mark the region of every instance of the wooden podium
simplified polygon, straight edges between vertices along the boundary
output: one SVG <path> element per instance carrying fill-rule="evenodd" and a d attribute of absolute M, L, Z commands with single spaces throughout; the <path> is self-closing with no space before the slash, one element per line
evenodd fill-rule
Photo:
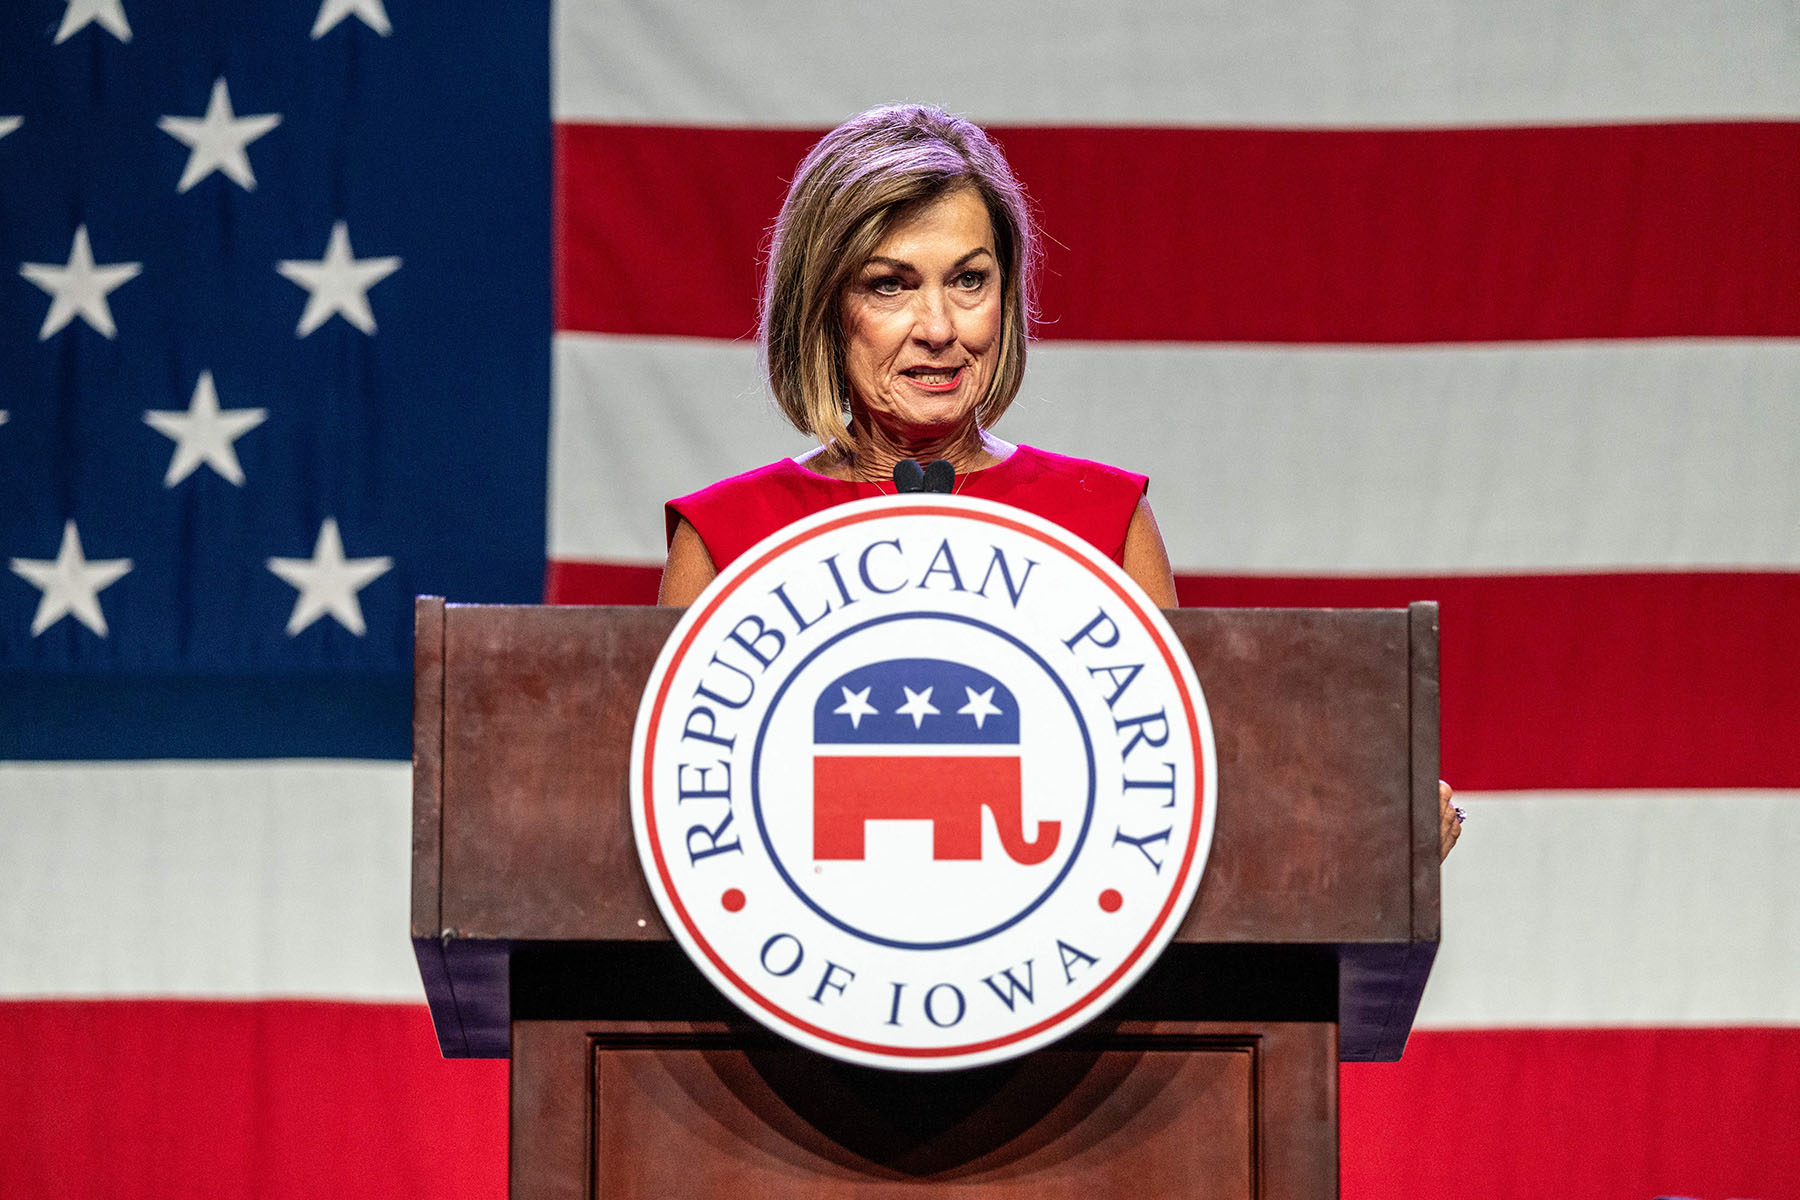
<path fill-rule="evenodd" d="M 1198 896 L 1162 959 L 1112 1011 L 1057 1046 L 994 1068 L 914 1075 L 849 1067 L 783 1042 L 743 1017 L 692 968 L 660 918 L 638 866 L 627 804 L 627 771 L 638 696 L 678 611 L 646 608 L 469 607 L 417 601 L 412 936 L 444 1055 L 511 1057 L 510 1188 L 513 1198 L 838 1197 L 1252 1197 L 1311 1200 L 1337 1195 L 1337 1062 L 1399 1057 L 1439 939 L 1437 607 L 1402 610 L 1172 610 L 1166 614 L 1190 656 L 1212 712 L 1218 755 L 1218 825 Z"/>

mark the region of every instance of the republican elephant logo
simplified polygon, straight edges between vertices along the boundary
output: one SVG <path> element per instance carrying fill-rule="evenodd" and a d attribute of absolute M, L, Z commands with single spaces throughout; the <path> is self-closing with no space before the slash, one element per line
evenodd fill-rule
<path fill-rule="evenodd" d="M 1029 866 L 1046 862 L 1059 846 L 1061 822 L 1040 820 L 1032 837 L 1024 829 L 1020 751 L 1020 712 L 1013 693 L 993 676 L 964 664 L 940 659 L 909 658 L 864 665 L 831 680 L 814 704 L 813 847 L 815 860 L 863 860 L 869 821 L 929 821 L 933 861 L 976 860 L 983 858 L 984 812 L 992 817 L 1001 850 L 1016 863 Z"/>

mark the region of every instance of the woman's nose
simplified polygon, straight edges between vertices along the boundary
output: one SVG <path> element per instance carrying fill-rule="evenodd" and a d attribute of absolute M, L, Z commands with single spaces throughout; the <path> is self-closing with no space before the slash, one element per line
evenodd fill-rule
<path fill-rule="evenodd" d="M 917 296 L 914 315 L 915 319 L 913 335 L 920 342 L 935 348 L 947 345 L 955 340 L 955 325 L 945 296 L 931 289 L 921 289 Z"/>

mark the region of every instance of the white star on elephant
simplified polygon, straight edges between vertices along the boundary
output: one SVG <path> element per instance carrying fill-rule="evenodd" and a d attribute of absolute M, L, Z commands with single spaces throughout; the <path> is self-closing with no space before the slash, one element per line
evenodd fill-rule
<path fill-rule="evenodd" d="M 925 715 L 938 715 L 941 711 L 929 702 L 934 688 L 928 687 L 921 692 L 916 692 L 912 689 L 903 687 L 907 701 L 895 710 L 899 714 L 911 716 L 915 723 L 915 729 L 921 728 Z"/>
<path fill-rule="evenodd" d="M 862 717 L 866 715 L 878 715 L 879 710 L 867 702 L 872 688 L 866 687 L 854 693 L 846 686 L 840 685 L 845 702 L 833 711 L 835 715 L 847 715 L 851 719 L 853 727 L 859 729 Z"/>
<path fill-rule="evenodd" d="M 965 689 L 969 702 L 957 710 L 958 715 L 972 715 L 978 730 L 983 728 L 986 717 L 999 715 L 1002 710 L 991 702 L 995 690 L 993 686 L 979 693 L 965 684 Z"/>

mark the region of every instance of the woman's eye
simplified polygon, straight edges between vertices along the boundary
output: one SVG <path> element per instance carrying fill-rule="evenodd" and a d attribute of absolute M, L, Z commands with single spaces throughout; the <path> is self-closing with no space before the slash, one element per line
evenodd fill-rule
<path fill-rule="evenodd" d="M 958 276 L 956 280 L 956 286 L 965 290 L 978 290 L 985 284 L 987 277 L 985 272 L 974 270 L 968 270 Z"/>
<path fill-rule="evenodd" d="M 898 278 L 891 276 L 875 279 L 868 285 L 871 291 L 879 295 L 888 296 L 896 295 L 901 291 L 902 285 Z"/>

